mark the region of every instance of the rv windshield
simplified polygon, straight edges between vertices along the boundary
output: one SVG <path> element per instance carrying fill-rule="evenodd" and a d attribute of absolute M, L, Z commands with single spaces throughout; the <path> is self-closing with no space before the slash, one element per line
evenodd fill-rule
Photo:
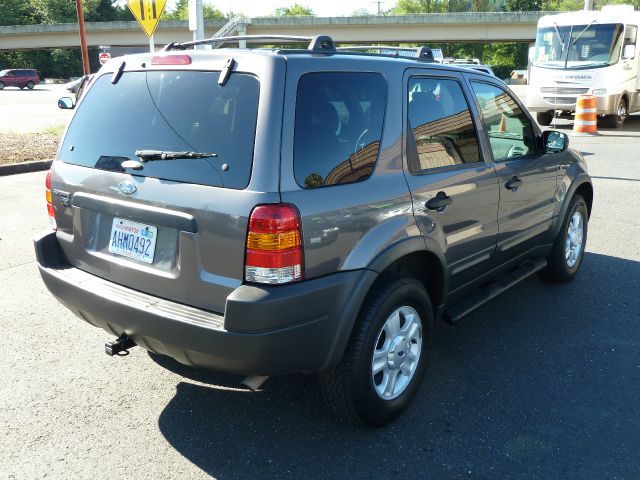
<path fill-rule="evenodd" d="M 597 68 L 614 64 L 619 61 L 624 28 L 622 24 L 602 24 L 594 23 L 583 25 L 559 26 L 542 27 L 538 29 L 533 60 L 533 65 L 546 68 L 563 69 Z"/>

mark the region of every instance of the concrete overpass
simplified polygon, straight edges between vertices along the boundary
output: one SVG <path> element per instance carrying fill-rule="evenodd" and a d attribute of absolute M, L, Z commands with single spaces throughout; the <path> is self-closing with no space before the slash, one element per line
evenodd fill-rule
<path fill-rule="evenodd" d="M 342 43 L 399 42 L 414 43 L 485 42 L 532 42 L 535 38 L 537 21 L 546 12 L 493 12 L 489 13 L 458 13 L 339 17 L 293 16 L 246 18 L 246 34 L 267 34 L 308 35 L 327 34 Z M 79 43 L 78 24 L 42 24 L 38 25 L 0 27 L 0 50 L 14 50 L 77 47 Z M 114 46 L 139 46 L 148 44 L 147 38 L 135 21 L 127 22 L 110 22 L 86 23 L 87 39 L 89 46 L 109 45 Z M 156 47 L 174 41 L 190 41 L 193 34 L 187 29 L 187 21 L 161 21 L 154 35 Z M 205 25 L 205 37 L 212 35 L 225 24 L 225 20 L 206 20 Z"/>

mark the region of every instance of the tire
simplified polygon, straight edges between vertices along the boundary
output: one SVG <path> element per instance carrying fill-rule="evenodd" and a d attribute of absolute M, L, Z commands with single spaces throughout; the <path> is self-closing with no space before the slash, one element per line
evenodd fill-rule
<path fill-rule="evenodd" d="M 429 297 L 423 285 L 414 277 L 383 276 L 374 286 L 367 296 L 354 327 L 346 352 L 341 362 L 335 370 L 320 375 L 320 382 L 324 397 L 330 409 L 338 416 L 352 420 L 359 424 L 374 427 L 384 426 L 404 412 L 418 389 L 427 365 L 426 357 L 429 339 L 433 330 L 433 314 Z M 374 355 L 377 350 L 379 359 L 374 375 Z"/>
<path fill-rule="evenodd" d="M 551 125 L 552 121 L 553 121 L 554 113 L 553 111 L 547 111 L 545 112 L 537 112 L 536 117 L 537 121 L 540 126 L 547 126 Z"/>
<path fill-rule="evenodd" d="M 616 114 L 606 115 L 601 118 L 601 126 L 608 128 L 612 128 L 617 129 L 622 128 L 626 119 L 628 115 L 628 111 L 626 99 L 623 97 L 621 97 L 616 108 Z"/>
<path fill-rule="evenodd" d="M 26 87 L 31 90 L 33 90 L 33 89 L 35 85 L 33 81 L 29 81 L 26 83 Z"/>
<path fill-rule="evenodd" d="M 557 283 L 567 282 L 575 276 L 583 261 L 588 229 L 588 212 L 586 203 L 582 195 L 574 195 L 557 237 L 547 258 L 548 265 L 541 273 L 541 277 L 545 280 Z"/>
<path fill-rule="evenodd" d="M 4 89 L 5 85 L 5 83 L 1 81 L 0 82 L 0 90 Z"/>

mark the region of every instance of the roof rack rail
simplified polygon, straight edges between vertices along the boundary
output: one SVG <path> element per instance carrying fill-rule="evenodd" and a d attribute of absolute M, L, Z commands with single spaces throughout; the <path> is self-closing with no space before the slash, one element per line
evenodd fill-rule
<path fill-rule="evenodd" d="M 243 40 L 252 43 L 283 44 L 309 42 L 307 50 L 311 51 L 324 53 L 336 51 L 336 47 L 332 38 L 326 35 L 310 36 L 269 35 L 245 35 L 239 36 L 212 37 L 207 39 L 187 42 L 173 42 L 166 45 L 162 51 L 179 50 L 185 50 L 189 47 L 200 45 L 211 44 L 215 49 L 226 43 L 236 43 Z"/>
<path fill-rule="evenodd" d="M 361 46 L 357 46 L 339 47 L 338 46 L 337 51 L 361 51 L 378 50 L 378 54 L 398 57 L 411 58 L 415 58 L 431 62 L 435 61 L 433 53 L 429 47 L 401 47 L 385 45 L 377 45 Z M 403 55 L 404 52 L 412 54 L 410 55 Z"/>

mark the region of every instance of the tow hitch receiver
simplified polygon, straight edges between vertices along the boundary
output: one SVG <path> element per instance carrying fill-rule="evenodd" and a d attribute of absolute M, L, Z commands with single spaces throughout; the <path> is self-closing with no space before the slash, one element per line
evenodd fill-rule
<path fill-rule="evenodd" d="M 136 343 L 132 340 L 125 334 L 123 334 L 115 340 L 111 341 L 105 342 L 105 353 L 110 356 L 119 355 L 123 352 L 126 352 L 121 355 L 128 355 L 128 349 L 135 347 Z"/>

